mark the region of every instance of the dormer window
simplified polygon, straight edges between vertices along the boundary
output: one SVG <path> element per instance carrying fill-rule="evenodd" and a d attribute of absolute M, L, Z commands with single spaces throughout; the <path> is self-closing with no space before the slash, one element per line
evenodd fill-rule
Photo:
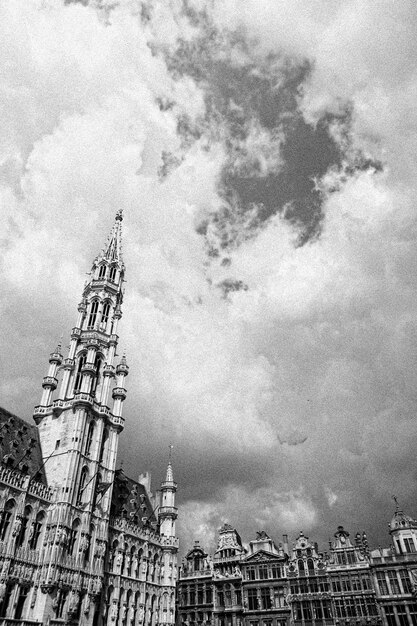
<path fill-rule="evenodd" d="M 104 279 L 106 274 L 106 265 L 102 264 L 100 267 L 99 272 L 99 279 Z"/>

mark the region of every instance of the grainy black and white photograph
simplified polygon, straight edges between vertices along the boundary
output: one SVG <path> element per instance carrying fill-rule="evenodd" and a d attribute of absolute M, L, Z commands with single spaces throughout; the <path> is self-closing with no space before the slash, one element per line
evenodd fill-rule
<path fill-rule="evenodd" d="M 0 338 L 0 626 L 417 626 L 417 5 L 414 0 L 3 0 L 0 4 Z"/>

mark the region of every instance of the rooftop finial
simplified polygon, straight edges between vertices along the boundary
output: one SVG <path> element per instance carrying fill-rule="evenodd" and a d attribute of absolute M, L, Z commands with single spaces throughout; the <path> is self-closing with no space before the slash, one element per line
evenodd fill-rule
<path fill-rule="evenodd" d="M 122 233 L 123 209 L 119 209 L 116 214 L 114 223 L 107 241 L 102 251 L 97 260 L 99 261 L 104 258 L 110 262 L 122 262 L 121 239 Z"/>
<path fill-rule="evenodd" d="M 166 482 L 173 482 L 174 480 L 172 466 L 172 454 L 173 446 L 171 443 L 169 446 L 169 458 L 166 476 Z"/>
<path fill-rule="evenodd" d="M 396 514 L 399 510 L 399 505 L 397 496 L 393 495 L 392 498 L 395 502 L 396 506 Z"/>

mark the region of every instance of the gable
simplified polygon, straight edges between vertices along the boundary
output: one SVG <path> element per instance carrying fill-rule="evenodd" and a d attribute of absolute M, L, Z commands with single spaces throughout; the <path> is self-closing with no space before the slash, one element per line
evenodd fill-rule
<path fill-rule="evenodd" d="M 246 557 L 242 561 L 242 563 L 248 564 L 262 562 L 277 561 L 281 561 L 285 559 L 282 556 L 268 552 L 264 550 L 260 550 L 255 553 Z"/>

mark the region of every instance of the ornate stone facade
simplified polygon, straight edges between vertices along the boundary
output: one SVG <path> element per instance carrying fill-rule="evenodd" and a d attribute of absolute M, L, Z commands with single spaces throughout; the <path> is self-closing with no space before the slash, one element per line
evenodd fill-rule
<path fill-rule="evenodd" d="M 77 324 L 72 330 L 68 356 L 64 358 L 60 344 L 50 355 L 49 370 L 42 383 L 43 391 L 41 402 L 34 410 L 35 428 L 4 410 L 0 411 L 0 442 L 2 449 L 2 463 L 0 467 L 0 623 L 29 624 L 76 624 L 88 626 L 151 626 L 174 623 L 176 571 L 178 541 L 175 535 L 176 506 L 175 501 L 176 486 L 170 462 L 157 499 L 152 495 L 149 476 L 144 474 L 136 482 L 116 468 L 119 435 L 123 429 L 122 407 L 126 396 L 125 379 L 129 371 L 125 356 L 115 363 L 118 342 L 117 327 L 122 314 L 123 288 L 125 270 L 121 249 L 122 214 L 118 212 L 109 238 L 103 250 L 95 259 L 79 305 Z"/>
<path fill-rule="evenodd" d="M 320 552 L 316 543 L 300 532 L 290 550 L 286 534 L 278 546 L 262 530 L 249 545 L 249 549 L 244 548 L 237 532 L 229 524 L 221 529 L 217 551 L 212 560 L 198 544 L 187 554 L 179 572 L 178 591 L 178 621 L 180 626 L 297 626 L 352 625 L 417 626 L 417 521 L 400 510 L 398 505 L 390 524 L 391 546 L 370 551 L 365 533 L 357 533 L 353 543 L 348 532 L 340 525 L 327 552 Z"/>

